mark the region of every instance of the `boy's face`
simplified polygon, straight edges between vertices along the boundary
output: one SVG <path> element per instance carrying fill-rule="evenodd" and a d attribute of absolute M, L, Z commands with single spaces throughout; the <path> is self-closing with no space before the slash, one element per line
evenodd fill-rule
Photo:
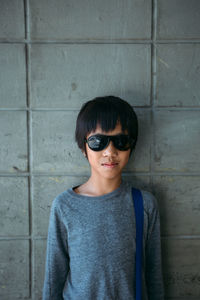
<path fill-rule="evenodd" d="M 87 142 L 86 145 L 86 149 L 87 157 L 91 167 L 91 175 L 97 176 L 103 177 L 109 179 L 116 179 L 120 177 L 123 169 L 127 163 L 129 159 L 130 153 L 131 150 L 129 149 L 125 151 L 121 151 L 116 148 L 115 147 L 112 141 L 110 141 L 110 142 L 106 148 L 100 151 L 94 151 L 89 148 Z M 127 132 L 122 132 L 121 124 L 117 122 L 115 129 L 108 132 L 106 132 L 102 131 L 101 127 L 97 126 L 96 130 L 87 135 L 87 139 L 91 136 L 97 134 L 110 135 L 127 134 Z"/>

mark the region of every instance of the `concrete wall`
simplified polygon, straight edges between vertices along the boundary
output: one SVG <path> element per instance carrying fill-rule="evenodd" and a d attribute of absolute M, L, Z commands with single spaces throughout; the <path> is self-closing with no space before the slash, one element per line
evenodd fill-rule
<path fill-rule="evenodd" d="M 200 295 L 200 154 L 200 0 L 122 0 L 99 1 L 95 0 L 0 0 L 0 176 L 0 300 L 29 299 L 40 300 L 43 281 L 46 240 L 49 212 L 52 201 L 56 195 L 71 186 L 81 183 L 89 174 L 88 162 L 83 158 L 74 141 L 73 133 L 77 114 L 82 103 L 96 96 L 112 94 L 126 98 L 138 111 L 140 126 L 140 136 L 135 156 L 123 175 L 136 186 L 153 191 L 157 197 L 161 214 L 163 261 L 166 292 L 166 299 L 197 300 Z"/>

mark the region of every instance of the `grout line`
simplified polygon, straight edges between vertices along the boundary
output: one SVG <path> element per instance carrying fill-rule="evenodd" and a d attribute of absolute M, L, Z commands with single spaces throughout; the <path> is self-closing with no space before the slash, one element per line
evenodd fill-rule
<path fill-rule="evenodd" d="M 0 43 L 5 44 L 26 44 L 43 45 L 47 44 L 64 45 L 87 45 L 98 44 L 102 45 L 107 44 L 123 44 L 148 44 L 152 43 L 152 39 L 123 39 L 117 39 L 113 40 L 107 39 L 68 39 L 58 40 L 38 39 L 10 39 L 0 38 Z"/>
<path fill-rule="evenodd" d="M 25 43 L 27 43 L 27 44 L 31 42 L 30 37 L 30 21 L 29 23 L 30 17 L 30 13 L 29 4 L 29 0 L 24 0 L 25 6 L 25 11 L 26 21 L 25 26 L 26 34 L 25 34 L 26 36 Z"/>
<path fill-rule="evenodd" d="M 151 127 L 150 125 L 151 131 L 150 135 L 151 137 L 150 156 L 150 185 L 151 189 L 153 186 L 153 175 L 155 168 L 154 162 L 155 152 L 155 145 L 154 138 L 155 140 L 154 133 L 154 113 L 155 109 L 156 89 L 156 79 L 157 81 L 156 72 L 156 50 L 155 43 L 156 39 L 157 21 L 157 0 L 153 0 L 152 3 L 152 40 L 153 42 L 151 46 Z"/>
<path fill-rule="evenodd" d="M 194 107 L 188 106 L 181 107 L 175 106 L 155 106 L 155 102 L 154 104 L 151 104 L 151 106 L 135 106 L 133 107 L 137 110 L 138 109 L 149 111 L 153 110 L 152 109 L 152 106 L 155 112 L 160 111 L 200 111 L 200 106 L 192 106 Z M 34 112 L 34 111 L 38 112 L 45 111 L 50 111 L 54 112 L 58 111 L 73 112 L 79 112 L 79 108 L 62 108 L 47 108 L 49 107 L 43 108 L 32 108 L 28 107 L 24 108 L 2 108 L 4 107 L 0 108 L 0 111 L 28 111 Z M 152 88 L 151 91 L 151 98 L 153 97 L 152 94 Z M 156 77 L 154 73 L 153 74 L 152 76 Z M 153 89 L 156 89 L 156 87 L 153 87 Z M 151 68 L 156 68 L 155 66 Z M 153 96 L 156 97 L 156 96 L 157 95 Z"/>
<path fill-rule="evenodd" d="M 32 209 L 31 202 L 31 182 L 30 171 L 31 167 L 30 165 L 31 147 L 30 139 L 31 123 L 31 112 L 29 111 L 27 111 L 27 132 L 28 150 L 28 168 L 29 172 L 27 172 L 28 180 L 28 198 L 29 216 L 29 235 L 31 235 L 32 228 L 31 219 L 32 221 L 31 213 Z M 32 277 L 32 272 L 31 274 L 32 266 L 31 254 L 32 252 L 32 247 L 31 236 L 29 239 L 29 261 L 29 276 L 30 280 L 29 289 L 29 294 L 31 298 L 32 290 L 32 283 L 31 285 Z M 28 80 L 27 83 L 27 103 L 29 98 L 28 93 Z M 23 173 L 22 176 L 24 175 Z"/>
<path fill-rule="evenodd" d="M 198 239 L 196 240 L 200 239 L 200 235 L 161 235 L 161 239 L 164 240 L 168 239 L 169 241 L 169 239 L 172 240 L 193 240 Z"/>
<path fill-rule="evenodd" d="M 84 39 L 86 40 L 80 39 L 66 39 L 60 40 L 36 39 L 32 39 L 32 40 L 28 38 L 24 39 L 14 39 L 0 38 L 0 44 L 36 44 L 41 45 L 39 44 L 71 45 L 87 45 L 98 44 L 102 45 L 107 44 L 153 44 L 151 43 L 160 44 L 200 44 L 200 40 L 199 38 L 193 39 L 155 39 L 155 42 L 151 39 L 123 39 L 125 40 L 117 39 L 112 40 L 108 39 Z M 28 34 L 29 29 L 26 29 Z M 25 2 L 27 1 L 29 0 L 25 0 Z"/>
<path fill-rule="evenodd" d="M 25 0 L 23 1 L 24 7 L 24 23 L 25 33 L 25 37 L 24 41 L 27 41 L 27 37 L 28 39 L 27 34 L 28 30 L 27 25 L 28 25 L 27 18 L 27 0 Z M 11 43 L 12 41 L 14 39 L 11 39 Z"/>
<path fill-rule="evenodd" d="M 27 131 L 28 135 L 28 166 L 29 174 L 28 172 L 29 194 L 29 250 L 30 248 L 29 257 L 29 279 L 30 277 L 29 291 L 31 299 L 32 299 L 34 288 L 34 272 L 33 239 L 33 235 L 32 231 L 33 225 L 33 199 L 32 176 L 32 115 L 30 97 L 30 86 L 31 82 L 30 77 L 30 41 L 29 18 L 29 0 L 24 0 L 25 20 L 25 31 L 26 39 L 27 43 L 25 44 L 26 48 L 26 88 L 27 94 L 26 92 L 27 98 L 27 111 L 28 121 L 27 125 L 28 125 Z"/>

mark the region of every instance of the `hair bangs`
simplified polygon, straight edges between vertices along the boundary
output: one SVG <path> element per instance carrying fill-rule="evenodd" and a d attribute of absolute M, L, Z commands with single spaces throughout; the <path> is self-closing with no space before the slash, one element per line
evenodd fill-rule
<path fill-rule="evenodd" d="M 119 114 L 115 111 L 110 109 L 109 105 L 108 105 L 104 107 L 99 107 L 99 108 L 96 112 L 96 128 L 98 124 L 99 125 L 103 131 L 107 132 L 114 129 L 115 128 L 117 123 L 119 119 Z M 96 129 L 95 127 L 94 130 Z"/>

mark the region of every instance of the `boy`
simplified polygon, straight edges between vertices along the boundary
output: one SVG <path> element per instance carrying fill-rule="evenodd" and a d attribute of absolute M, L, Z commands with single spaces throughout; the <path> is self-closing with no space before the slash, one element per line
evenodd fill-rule
<path fill-rule="evenodd" d="M 47 248 L 46 269 L 43 293 L 43 300 L 135 300 L 135 219 L 133 201 L 131 191 L 132 186 L 122 180 L 122 170 L 128 162 L 130 156 L 136 145 L 138 132 L 137 116 L 131 106 L 125 101 L 116 97 L 108 96 L 96 98 L 84 104 L 77 118 L 75 137 L 78 145 L 88 160 L 91 170 L 90 178 L 84 184 L 72 188 L 62 193 L 53 201 L 50 218 Z M 155 198 L 150 193 L 142 191 L 144 211 L 143 256 L 142 274 L 143 278 L 143 299 L 156 300 L 164 300 L 161 269 L 160 246 L 160 234 L 159 217 Z"/>

